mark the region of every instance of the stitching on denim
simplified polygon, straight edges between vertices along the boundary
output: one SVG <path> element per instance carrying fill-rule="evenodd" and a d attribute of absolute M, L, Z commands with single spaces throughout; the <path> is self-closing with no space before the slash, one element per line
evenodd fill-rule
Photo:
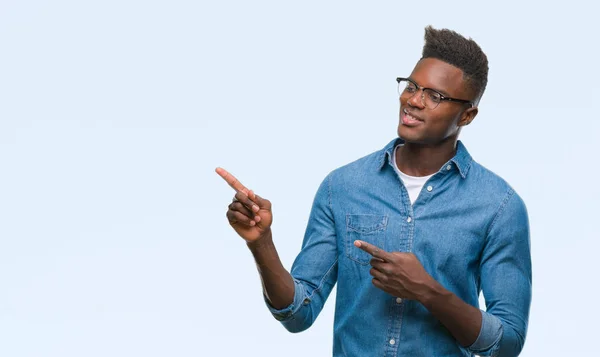
<path fill-rule="evenodd" d="M 499 218 L 505 210 L 506 206 L 509 201 L 514 195 L 515 191 L 511 188 L 510 187 L 504 199 L 492 221 L 486 232 L 486 238 L 488 237 L 492 229 Z"/>
<path fill-rule="evenodd" d="M 473 158 L 471 157 L 463 143 L 461 141 L 461 147 L 462 145 L 464 152 L 463 150 L 462 155 L 459 156 L 461 157 L 456 157 L 451 160 L 457 165 L 457 166 L 459 170 L 460 174 L 463 179 L 466 178 L 467 175 L 471 167 L 474 162 Z M 467 161 L 464 165 L 464 167 L 460 165 L 458 161 Z"/>
<path fill-rule="evenodd" d="M 443 177 L 443 173 L 437 172 L 425 182 L 420 191 L 415 203 L 419 203 L 420 213 L 424 216 L 428 209 L 431 205 L 426 204 L 432 200 L 434 193 L 428 191 L 428 192 L 423 193 L 424 190 L 433 183 L 435 186 L 433 187 L 438 187 L 442 186 L 441 180 Z M 412 208 L 412 213 L 413 219 L 416 219 L 414 206 L 415 205 L 411 204 Z M 427 196 L 423 198 L 422 194 L 426 194 Z M 439 181 L 440 185 L 437 184 Z"/>
<path fill-rule="evenodd" d="M 384 167 L 386 160 L 387 157 L 390 156 L 390 160 L 387 161 L 391 163 L 391 156 L 393 155 L 393 151 L 396 146 L 397 140 L 394 140 L 394 141 L 391 146 L 391 149 L 388 145 L 383 149 L 382 150 L 383 154 L 379 156 L 377 164 L 379 165 L 377 166 L 378 170 L 380 170 Z"/>
<path fill-rule="evenodd" d="M 310 294 L 311 295 L 307 294 L 308 299 L 309 298 L 312 298 L 316 292 L 320 291 L 323 286 L 325 281 L 327 277 L 331 272 L 338 262 L 338 261 L 337 257 L 336 259 L 323 276 L 319 284 Z"/>
<path fill-rule="evenodd" d="M 346 225 L 346 229 L 345 234 L 342 240 L 344 249 L 343 254 L 351 260 L 361 265 L 366 266 L 370 264 L 370 259 L 367 261 L 362 261 L 358 258 L 352 255 L 350 252 L 353 248 L 353 240 L 349 239 L 349 234 L 353 232 L 359 235 L 366 234 L 377 233 L 377 232 L 386 234 L 387 227 L 389 219 L 389 215 L 370 215 L 373 216 L 382 217 L 384 222 L 381 228 L 375 229 L 369 232 L 365 232 L 359 231 L 350 226 L 349 222 L 351 216 L 357 216 L 352 214 L 347 214 L 345 223 Z"/>
<path fill-rule="evenodd" d="M 463 176 L 465 179 L 470 169 L 473 162 L 472 158 L 466 165 L 464 171 L 464 176 Z"/>
<path fill-rule="evenodd" d="M 316 292 L 320 291 L 323 286 L 325 280 L 337 263 L 339 261 L 337 257 L 332 264 L 328 269 L 321 279 L 318 286 L 309 294 L 307 292 L 307 296 L 310 300 Z M 332 201 L 331 178 L 331 174 L 327 175 L 328 189 L 328 204 L 330 212 L 334 226 L 333 228 L 335 233 L 335 218 L 333 214 Z"/>
<path fill-rule="evenodd" d="M 331 181 L 331 175 L 329 175 L 327 176 L 328 186 L 328 205 L 331 213 L 333 212 L 332 205 L 332 198 Z"/>
<path fill-rule="evenodd" d="M 386 231 L 389 218 L 389 215 L 366 215 L 346 214 L 346 220 L 347 232 L 350 231 L 365 234 L 382 231 Z M 356 226 L 352 225 L 351 221 L 351 217 L 355 217 L 358 216 L 370 216 L 375 217 L 382 218 L 381 222 L 371 227 L 364 228 L 357 225 Z"/>
<path fill-rule="evenodd" d="M 333 231 L 336 232 L 336 226 L 335 217 L 332 204 L 332 177 L 331 179 L 332 174 L 331 173 L 327 176 L 328 184 L 328 205 L 330 212 L 329 211 L 333 224 Z"/>
<path fill-rule="evenodd" d="M 453 162 L 454 162 L 458 169 L 460 177 L 464 179 L 466 178 L 472 164 L 473 160 L 472 160 L 468 162 L 463 166 L 460 164 L 459 160 L 455 159 L 450 160 Z"/>
<path fill-rule="evenodd" d="M 281 322 L 285 322 L 289 321 L 293 319 L 293 315 L 297 312 L 298 309 L 296 305 L 294 300 L 289 306 L 283 309 L 276 312 L 272 312 L 272 314 L 275 318 L 277 320 Z"/>
<path fill-rule="evenodd" d="M 393 352 L 393 347 L 391 348 L 390 347 L 388 341 L 389 336 L 392 336 L 393 334 L 394 310 L 394 306 L 392 302 L 388 307 L 388 317 L 389 315 L 388 322 L 388 326 L 386 335 L 384 336 L 385 340 L 382 340 L 382 341 L 386 347 L 386 350 L 391 350 L 392 354 Z M 388 356 L 388 353 L 383 354 Z"/>
<path fill-rule="evenodd" d="M 408 301 L 404 301 L 402 305 L 399 307 L 400 313 L 399 311 L 398 331 L 398 335 L 401 340 L 402 338 L 402 330 L 404 318 L 405 313 L 407 309 L 407 304 L 411 303 Z M 395 348 L 396 353 L 399 348 L 399 344 L 396 344 L 396 350 Z"/>

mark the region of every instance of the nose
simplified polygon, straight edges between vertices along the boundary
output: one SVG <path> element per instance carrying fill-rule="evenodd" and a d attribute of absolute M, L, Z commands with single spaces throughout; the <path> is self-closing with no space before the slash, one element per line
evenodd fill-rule
<path fill-rule="evenodd" d="M 412 96 L 408 98 L 407 102 L 410 106 L 415 107 L 422 109 L 424 108 L 423 97 L 422 99 L 423 94 L 422 90 L 418 89 Z"/>

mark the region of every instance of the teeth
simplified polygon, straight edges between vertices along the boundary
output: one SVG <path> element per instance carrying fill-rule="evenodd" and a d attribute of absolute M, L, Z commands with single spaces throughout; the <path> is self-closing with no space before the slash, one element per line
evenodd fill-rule
<path fill-rule="evenodd" d="M 406 116 L 410 119 L 415 121 L 417 120 L 419 119 L 417 119 L 413 116 L 408 113 L 407 109 L 405 109 L 403 110 Z"/>

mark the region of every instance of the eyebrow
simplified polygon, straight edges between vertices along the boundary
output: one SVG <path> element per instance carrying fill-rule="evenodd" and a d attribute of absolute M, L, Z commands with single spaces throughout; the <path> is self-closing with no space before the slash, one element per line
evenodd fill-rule
<path fill-rule="evenodd" d="M 440 93 L 441 94 L 445 97 L 448 97 L 450 98 L 453 97 L 446 92 L 445 91 L 433 88 L 423 87 L 424 88 L 430 89 Z M 415 83 L 420 87 L 421 87 L 413 78 L 409 76 L 408 79 L 409 79 Z"/>

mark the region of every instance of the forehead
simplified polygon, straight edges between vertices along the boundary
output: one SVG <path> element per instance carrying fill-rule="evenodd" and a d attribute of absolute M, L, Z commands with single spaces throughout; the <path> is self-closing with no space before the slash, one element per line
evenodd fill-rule
<path fill-rule="evenodd" d="M 410 78 L 414 80 L 419 86 L 435 89 L 448 96 L 454 96 L 467 94 L 463 77 L 463 71 L 452 65 L 438 59 L 432 58 L 424 58 L 419 61 L 412 72 Z"/>

